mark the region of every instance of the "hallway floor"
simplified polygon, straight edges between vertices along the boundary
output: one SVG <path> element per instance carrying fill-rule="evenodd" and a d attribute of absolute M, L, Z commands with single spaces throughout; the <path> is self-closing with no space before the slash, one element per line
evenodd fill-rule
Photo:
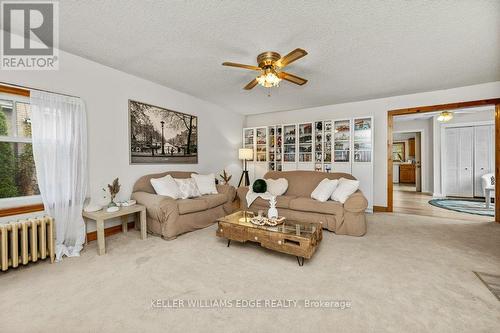
<path fill-rule="evenodd" d="M 429 216 L 446 218 L 469 221 L 486 222 L 493 221 L 493 217 L 483 216 L 457 212 L 433 206 L 427 202 L 432 199 L 432 195 L 415 191 L 415 186 L 412 184 L 394 184 L 393 203 L 393 212 L 398 213 L 411 214 L 425 216 Z"/>

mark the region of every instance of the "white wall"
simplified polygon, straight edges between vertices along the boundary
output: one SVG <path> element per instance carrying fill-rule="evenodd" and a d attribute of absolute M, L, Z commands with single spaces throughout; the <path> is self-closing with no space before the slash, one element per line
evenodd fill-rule
<path fill-rule="evenodd" d="M 88 147 L 89 195 L 100 198 L 101 187 L 111 182 L 115 177 L 119 177 L 122 185 L 118 200 L 129 198 L 135 180 L 145 174 L 170 170 L 209 172 L 219 173 L 225 167 L 233 177 L 232 181 L 237 182 L 241 171 L 240 163 L 237 157 L 237 150 L 241 145 L 241 131 L 244 120 L 243 116 L 197 98 L 67 53 L 60 52 L 60 69 L 56 71 L 1 71 L 0 81 L 8 83 L 78 96 L 82 98 L 86 104 L 88 116 Z M 178 164 L 162 165 L 129 165 L 128 102 L 129 98 L 135 100 L 198 116 L 198 142 L 199 160 L 198 164 L 182 165 Z"/>
<path fill-rule="evenodd" d="M 433 172 L 433 136 L 432 119 L 426 119 L 410 120 L 406 121 L 402 119 L 394 122 L 393 131 L 396 132 L 410 132 L 421 131 L 421 161 L 422 183 L 422 192 L 433 193 L 433 185 L 434 181 Z"/>
<path fill-rule="evenodd" d="M 350 103 L 330 105 L 312 108 L 253 115 L 247 116 L 245 126 L 249 127 L 273 124 L 290 123 L 328 119 L 347 118 L 374 115 L 374 121 L 374 204 L 380 206 L 387 206 L 387 110 L 441 104 L 464 101 L 468 101 L 500 97 L 500 81 L 488 83 L 445 90 L 384 98 Z M 305 85 L 303 89 L 309 89 Z"/>

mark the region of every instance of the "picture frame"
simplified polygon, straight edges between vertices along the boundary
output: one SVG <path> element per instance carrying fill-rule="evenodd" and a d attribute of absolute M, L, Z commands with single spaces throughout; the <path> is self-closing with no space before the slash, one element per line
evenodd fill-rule
<path fill-rule="evenodd" d="M 129 99 L 128 102 L 129 136 L 129 154 L 130 164 L 198 164 L 198 117 L 196 116 L 141 102 Z"/>

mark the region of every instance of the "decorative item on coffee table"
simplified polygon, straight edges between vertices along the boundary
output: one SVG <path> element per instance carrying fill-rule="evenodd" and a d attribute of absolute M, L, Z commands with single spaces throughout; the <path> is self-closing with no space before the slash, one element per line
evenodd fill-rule
<path fill-rule="evenodd" d="M 272 196 L 270 200 L 269 201 L 270 207 L 267 215 L 269 219 L 276 218 L 278 218 L 278 212 L 276 207 L 277 201 L 276 196 Z"/>
<path fill-rule="evenodd" d="M 305 258 L 310 259 L 316 250 L 322 239 L 322 227 L 320 223 L 308 223 L 286 220 L 279 226 L 256 225 L 251 222 L 252 216 L 252 212 L 243 211 L 239 211 L 219 219 L 216 234 L 218 237 L 222 237 L 228 240 L 228 248 L 232 240 L 244 243 L 248 241 L 259 243 L 262 247 L 279 252 L 296 256 L 300 267 L 302 266 Z"/>

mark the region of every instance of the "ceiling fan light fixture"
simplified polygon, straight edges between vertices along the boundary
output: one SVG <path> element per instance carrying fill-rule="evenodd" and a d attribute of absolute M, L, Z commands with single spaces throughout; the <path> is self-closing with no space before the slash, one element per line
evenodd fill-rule
<path fill-rule="evenodd" d="M 453 113 L 448 111 L 442 111 L 437 118 L 437 121 L 440 122 L 447 122 L 453 119 Z"/>
<path fill-rule="evenodd" d="M 258 83 L 262 86 L 267 88 L 274 87 L 278 87 L 281 80 L 275 70 L 269 68 L 262 71 L 261 75 L 259 75 L 256 79 Z"/>
<path fill-rule="evenodd" d="M 223 62 L 222 65 L 246 69 L 259 72 L 259 75 L 255 77 L 242 88 L 246 90 L 252 90 L 255 86 L 260 85 L 266 88 L 279 87 L 281 81 L 283 80 L 301 86 L 307 83 L 307 80 L 296 75 L 281 70 L 292 63 L 308 54 L 304 49 L 298 48 L 283 56 L 276 52 L 270 51 L 260 53 L 257 57 L 257 62 L 258 66 L 229 62 Z"/>

